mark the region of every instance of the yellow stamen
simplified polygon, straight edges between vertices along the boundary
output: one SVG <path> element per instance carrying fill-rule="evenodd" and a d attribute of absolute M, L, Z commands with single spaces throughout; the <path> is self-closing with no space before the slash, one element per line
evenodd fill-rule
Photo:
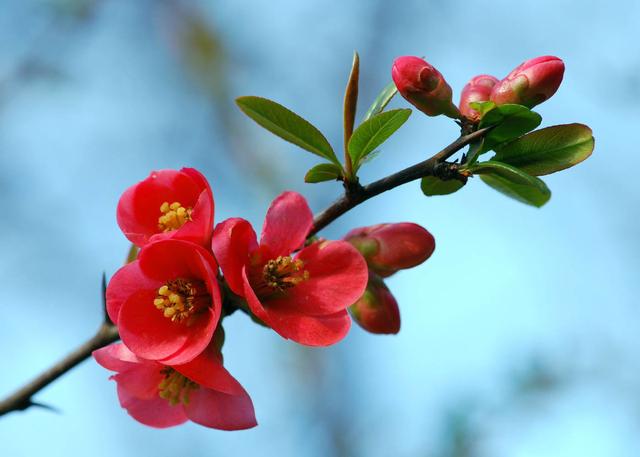
<path fill-rule="evenodd" d="M 185 208 L 178 202 L 169 203 L 164 201 L 160 207 L 161 216 L 158 219 L 158 227 L 161 231 L 166 232 L 178 229 L 184 225 L 187 221 L 191 221 L 192 208 Z"/>
<path fill-rule="evenodd" d="M 182 322 L 194 314 L 202 308 L 207 306 L 211 303 L 211 299 L 205 286 L 201 281 L 194 281 L 182 279 L 176 279 L 168 282 L 159 288 L 153 303 L 156 308 L 162 311 L 164 316 L 175 322 Z"/>
<path fill-rule="evenodd" d="M 303 270 L 304 264 L 300 259 L 293 260 L 291 256 L 279 256 L 278 258 L 270 260 L 266 263 L 263 269 L 263 277 L 264 281 L 268 287 L 274 290 L 281 291 L 295 286 L 301 282 L 309 279 L 309 271 Z"/>
<path fill-rule="evenodd" d="M 198 384 L 192 381 L 172 368 L 167 367 L 162 369 L 161 373 L 165 376 L 164 377 L 158 386 L 160 397 L 166 400 L 173 406 L 180 404 L 189 405 L 189 396 L 192 390 L 199 388 Z"/>

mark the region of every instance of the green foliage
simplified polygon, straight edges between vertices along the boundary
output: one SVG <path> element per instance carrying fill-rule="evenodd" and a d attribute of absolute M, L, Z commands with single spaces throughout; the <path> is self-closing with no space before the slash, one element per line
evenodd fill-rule
<path fill-rule="evenodd" d="M 342 174 L 342 167 L 332 163 L 322 163 L 313 167 L 306 173 L 305 178 L 305 182 L 310 183 L 317 183 L 326 181 L 337 180 L 341 178 Z"/>
<path fill-rule="evenodd" d="M 504 143 L 515 139 L 529 132 L 539 126 L 542 119 L 540 115 L 521 105 L 509 104 L 505 104 L 496 107 L 487 112 L 483 117 L 479 125 L 480 128 L 495 126 L 485 137 L 483 148 L 483 152 L 491 150 Z"/>
<path fill-rule="evenodd" d="M 422 177 L 421 184 L 421 189 L 424 195 L 428 196 L 443 195 L 451 194 L 457 191 L 463 187 L 466 184 L 458 179 L 444 180 L 434 176 Z"/>
<path fill-rule="evenodd" d="M 535 176 L 550 174 L 573 166 L 581 162 L 590 156 L 594 148 L 594 140 L 591 129 L 584 124 L 575 124 L 558 125 L 538 130 L 528 134 L 499 148 L 497 153 L 493 159 L 502 162 L 509 164 Z"/>
<path fill-rule="evenodd" d="M 375 115 L 381 113 L 391 100 L 398 92 L 394 82 L 392 81 L 381 91 L 367 111 L 363 119 L 363 123 Z"/>
<path fill-rule="evenodd" d="M 351 158 L 354 172 L 356 171 L 364 158 L 371 153 L 404 124 L 411 114 L 411 109 L 398 109 L 379 113 L 361 124 L 354 132 L 348 144 L 348 153 Z"/>
<path fill-rule="evenodd" d="M 236 102 L 243 112 L 260 125 L 274 134 L 312 153 L 327 159 L 337 165 L 340 164 L 330 144 L 321 132 L 310 123 L 292 111 L 277 103 L 265 98 L 253 96 L 237 97 Z"/>
<path fill-rule="evenodd" d="M 479 113 L 481 118 L 484 117 L 485 114 L 490 111 L 496 107 L 495 103 L 491 101 L 485 101 L 483 102 L 473 102 L 469 103 L 469 106 L 473 109 Z"/>
<path fill-rule="evenodd" d="M 502 193 L 521 202 L 537 207 L 541 207 L 550 199 L 551 193 L 543 181 L 520 170 L 510 165 L 492 160 L 474 165 L 468 169 L 473 173 L 481 175 L 481 179 L 489 186 Z"/>
<path fill-rule="evenodd" d="M 357 107 L 358 94 L 359 88 L 359 56 L 357 52 L 354 52 L 352 66 L 345 92 L 343 108 L 343 123 L 345 143 L 345 149 L 350 138 L 353 132 Z"/>

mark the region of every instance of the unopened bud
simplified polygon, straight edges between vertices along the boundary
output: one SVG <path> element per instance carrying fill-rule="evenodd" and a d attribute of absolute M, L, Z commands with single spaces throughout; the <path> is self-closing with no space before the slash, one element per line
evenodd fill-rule
<path fill-rule="evenodd" d="M 495 85 L 489 99 L 498 105 L 507 104 L 517 104 L 524 105 L 530 108 L 550 98 L 557 90 L 561 83 L 564 72 L 564 64 L 562 60 L 553 56 L 542 56 L 524 62 L 513 70 L 509 75 Z"/>
<path fill-rule="evenodd" d="M 462 91 L 459 106 L 460 112 L 467 118 L 473 121 L 480 121 L 480 113 L 470 107 L 469 104 L 475 102 L 482 102 L 489 101 L 492 90 L 498 81 L 498 79 L 490 75 L 478 75 L 471 79 L 464 87 Z"/>
<path fill-rule="evenodd" d="M 395 59 L 392 69 L 392 78 L 398 90 L 403 97 L 421 111 L 430 116 L 436 116 L 442 114 L 452 118 L 460 118 L 460 113 L 457 108 L 452 102 L 452 90 L 439 71 L 421 58 L 412 56 L 406 56 Z"/>
<path fill-rule="evenodd" d="M 400 315 L 398 305 L 395 299 L 380 277 L 370 272 L 368 286 L 367 287 L 362 297 L 355 303 L 348 308 L 354 320 L 364 329 L 372 333 L 381 334 L 395 334 L 399 332 L 400 328 Z"/>
<path fill-rule="evenodd" d="M 343 238 L 352 244 L 363 256 L 367 262 L 370 270 L 383 277 L 387 277 L 399 270 L 417 266 L 429 258 L 435 249 L 435 241 L 433 236 L 424 228 L 416 224 L 408 223 L 389 223 L 353 229 Z"/>

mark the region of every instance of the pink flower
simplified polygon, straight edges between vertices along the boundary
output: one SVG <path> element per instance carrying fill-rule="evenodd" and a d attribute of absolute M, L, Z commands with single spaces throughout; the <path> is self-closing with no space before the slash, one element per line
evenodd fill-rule
<path fill-rule="evenodd" d="M 153 171 L 148 178 L 128 188 L 120 199 L 117 210 L 117 218 L 118 224 L 125 235 L 131 242 L 140 247 L 150 242 L 165 239 L 181 239 L 208 246 L 213 228 L 214 206 L 213 196 L 206 178 L 194 168 L 183 168 L 179 171 L 173 170 Z"/>
<path fill-rule="evenodd" d="M 496 105 L 509 104 L 517 104 L 524 105 L 530 108 L 550 98 L 558 89 L 563 78 L 564 70 L 564 64 L 562 60 L 553 56 L 542 56 L 523 62 L 493 87 L 490 98 Z"/>
<path fill-rule="evenodd" d="M 395 334 L 399 332 L 400 328 L 400 314 L 397 302 L 381 278 L 374 273 L 370 273 L 367 289 L 360 299 L 350 306 L 349 310 L 353 318 L 361 327 L 369 332 L 377 334 Z"/>
<path fill-rule="evenodd" d="M 396 58 L 392 68 L 392 78 L 398 90 L 403 97 L 421 111 L 430 116 L 436 116 L 442 114 L 452 118 L 459 118 L 460 114 L 457 107 L 452 102 L 452 90 L 440 72 L 421 58 L 413 56 L 405 56 Z"/>
<path fill-rule="evenodd" d="M 213 345 L 195 359 L 186 364 L 169 366 L 139 358 L 122 344 L 113 344 L 92 352 L 96 361 L 106 369 L 118 372 L 110 378 L 116 381 L 119 400 L 122 407 L 136 420 L 151 427 L 164 428 L 178 425 L 189 420 L 205 426 L 222 430 L 237 430 L 250 428 L 257 425 L 252 401 L 247 393 L 222 365 L 222 357 Z"/>
<path fill-rule="evenodd" d="M 492 89 L 498 81 L 498 79 L 490 75 L 478 75 L 471 79 L 464 87 L 460 99 L 459 108 L 462 114 L 467 118 L 476 122 L 480 120 L 480 113 L 470 107 L 469 104 L 473 102 L 482 102 L 489 101 Z"/>
<path fill-rule="evenodd" d="M 315 243 L 303 248 L 304 243 L 313 223 L 313 216 L 303 196 L 293 192 L 285 192 L 273 201 L 267 213 L 259 244 L 255 232 L 248 221 L 237 218 L 229 219 L 219 224 L 214 231 L 212 247 L 227 282 L 232 291 L 246 300 L 251 311 L 255 316 L 282 336 L 302 344 L 320 346 L 333 344 L 345 336 L 350 326 L 350 319 L 346 309 L 362 295 L 367 283 L 367 266 L 361 255 L 345 241 Z M 295 257 L 291 254 L 299 249 L 299 253 Z"/>
<path fill-rule="evenodd" d="M 427 230 L 417 224 L 405 222 L 406 223 L 387 223 L 353 229 L 343 238 L 353 245 L 365 258 L 370 270 L 383 277 L 387 277 L 401 269 L 411 268 L 420 264 L 428 259 L 435 250 L 435 239 Z"/>
<path fill-rule="evenodd" d="M 198 245 L 185 241 L 170 239 L 147 244 L 140 252 L 138 259 L 119 269 L 109 282 L 106 293 L 107 309 L 110 318 L 118 327 L 122 340 L 137 356 L 147 359 L 160 361 L 166 364 L 179 364 L 188 362 L 201 353 L 210 342 L 221 314 L 221 298 L 216 277 L 218 269 L 217 263 L 210 252 Z"/>

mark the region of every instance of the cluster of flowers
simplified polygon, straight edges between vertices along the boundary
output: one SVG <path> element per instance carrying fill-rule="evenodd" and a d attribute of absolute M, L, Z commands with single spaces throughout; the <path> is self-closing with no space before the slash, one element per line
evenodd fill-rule
<path fill-rule="evenodd" d="M 564 72 L 564 62 L 555 56 L 543 56 L 525 61 L 509 73 L 504 79 L 500 80 L 493 76 L 484 74 L 476 76 L 469 81 L 462 91 L 459 105 L 455 106 L 452 101 L 452 89 L 439 71 L 421 58 L 413 56 L 405 56 L 395 59 L 392 71 L 392 77 L 401 95 L 420 110 L 430 116 L 444 115 L 454 118 L 464 117 L 473 122 L 480 121 L 481 114 L 470 106 L 471 103 L 492 101 L 495 105 L 518 104 L 531 108 L 550 98 L 557 90 L 561 83 Z"/>
<path fill-rule="evenodd" d="M 374 333 L 396 333 L 400 326 L 398 305 L 382 280 L 398 270 L 419 265 L 431 255 L 435 246 L 433 236 L 423 228 L 413 223 L 385 224 L 355 229 L 339 242 L 308 238 L 314 218 L 305 199 L 297 193 L 285 192 L 275 199 L 268 210 L 259 241 L 250 223 L 242 218 L 227 219 L 214 227 L 214 199 L 206 178 L 194 169 L 153 171 L 148 178 L 126 190 L 118 203 L 117 220 L 126 237 L 140 249 L 137 258 L 117 271 L 109 282 L 106 293 L 108 315 L 118 329 L 122 342 L 96 350 L 93 355 L 100 365 L 114 372 L 120 405 L 139 422 L 154 427 L 169 427 L 189 420 L 210 427 L 225 430 L 247 429 L 257 424 L 251 399 L 237 380 L 224 368 L 221 350 L 224 338 L 221 320 L 230 310 L 243 309 L 256 321 L 272 329 L 283 337 L 309 346 L 328 346 L 341 340 L 349 330 L 351 322 L 348 310 L 362 327 Z"/>

